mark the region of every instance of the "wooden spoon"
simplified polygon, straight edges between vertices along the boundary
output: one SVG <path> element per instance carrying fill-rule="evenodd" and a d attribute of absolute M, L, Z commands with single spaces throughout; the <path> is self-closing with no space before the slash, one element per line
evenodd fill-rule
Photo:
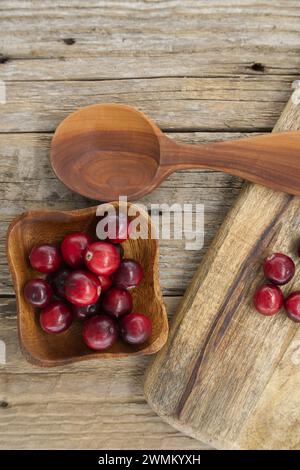
<path fill-rule="evenodd" d="M 98 200 L 113 200 L 122 195 L 127 196 L 130 200 L 140 198 L 154 189 L 169 175 L 178 169 L 197 168 L 206 168 L 220 170 L 269 187 L 300 196 L 300 132 L 290 132 L 265 135 L 230 141 L 196 145 L 177 143 L 169 138 L 144 114 L 129 106 L 116 104 L 99 104 L 83 108 L 68 116 L 58 127 L 52 140 L 51 153 L 51 163 L 58 178 L 71 189 L 87 197 Z"/>

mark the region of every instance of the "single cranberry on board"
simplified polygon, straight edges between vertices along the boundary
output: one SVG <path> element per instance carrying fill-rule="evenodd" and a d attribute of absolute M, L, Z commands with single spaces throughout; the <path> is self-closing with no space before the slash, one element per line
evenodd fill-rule
<path fill-rule="evenodd" d="M 152 324 L 150 319 L 145 314 L 133 312 L 121 318 L 121 335 L 124 341 L 130 344 L 136 345 L 141 344 L 148 340 L 151 335 L 152 329 Z"/>
<path fill-rule="evenodd" d="M 101 287 L 100 282 L 97 276 L 87 271 L 83 270 L 78 270 L 70 273 L 66 279 L 65 286 L 65 296 L 67 300 L 73 304 L 80 306 L 83 306 L 95 303 L 98 301 L 101 291 Z"/>
<path fill-rule="evenodd" d="M 112 287 L 109 291 L 105 293 L 102 302 L 102 306 L 105 312 L 117 318 L 129 313 L 133 307 L 133 303 L 131 295 L 128 291 L 122 288 L 118 287 Z"/>
<path fill-rule="evenodd" d="M 65 285 L 66 279 L 71 272 L 71 270 L 67 268 L 64 268 L 50 275 L 47 279 L 48 281 L 51 285 L 53 289 L 55 294 L 59 297 L 64 298 L 65 296 Z"/>
<path fill-rule="evenodd" d="M 110 277 L 108 276 L 103 275 L 99 275 L 98 277 L 101 285 L 101 289 L 102 293 L 106 292 L 112 285 L 112 281 Z"/>
<path fill-rule="evenodd" d="M 30 264 L 32 268 L 42 273 L 50 273 L 58 270 L 61 264 L 62 260 L 61 255 L 59 251 L 59 248 L 55 245 L 44 244 L 33 248 L 30 253 L 29 258 Z"/>
<path fill-rule="evenodd" d="M 57 301 L 52 303 L 41 311 L 39 319 L 40 319 L 40 324 L 42 328 L 45 332 L 50 333 L 56 334 L 65 331 L 69 328 L 72 323 L 73 317 L 70 307 L 63 302 Z"/>
<path fill-rule="evenodd" d="M 50 284 L 43 279 L 36 278 L 38 279 L 32 279 L 27 282 L 24 288 L 24 296 L 27 302 L 36 307 L 43 308 L 50 304 L 53 293 L 53 290 Z"/>
<path fill-rule="evenodd" d="M 118 268 L 121 260 L 119 252 L 115 246 L 109 243 L 105 242 L 96 242 L 88 246 L 84 253 L 84 260 L 86 265 L 89 270 L 98 275 L 104 275 L 109 276 L 115 272 Z"/>
<path fill-rule="evenodd" d="M 280 253 L 273 253 L 264 260 L 263 267 L 264 272 L 267 279 L 278 285 L 283 285 L 287 283 L 291 280 L 295 273 L 295 265 L 292 259 L 288 256 L 284 254 Z"/>
<path fill-rule="evenodd" d="M 105 217 L 105 221 L 107 222 L 103 227 L 103 232 L 97 234 L 101 240 L 105 240 L 115 244 L 119 244 L 127 240 L 129 236 L 129 226 L 130 222 L 126 214 L 122 212 L 118 214 L 110 214 Z"/>
<path fill-rule="evenodd" d="M 118 330 L 115 321 L 107 315 L 97 315 L 86 320 L 85 320 L 82 333 L 85 344 L 91 349 L 100 351 L 105 350 L 112 346 L 118 337 Z"/>
<path fill-rule="evenodd" d="M 67 264 L 73 268 L 79 268 L 84 266 L 83 255 L 84 250 L 86 249 L 89 244 L 93 243 L 93 240 L 91 236 L 84 232 L 73 232 L 66 235 L 63 240 L 61 244 L 61 250 L 62 256 L 64 260 Z"/>
<path fill-rule="evenodd" d="M 122 287 L 126 289 L 136 288 L 140 283 L 143 277 L 143 269 L 139 262 L 135 260 L 129 259 L 123 259 L 118 269 L 112 276 L 112 278 L 114 285 Z"/>
<path fill-rule="evenodd" d="M 282 306 L 284 300 L 283 295 L 279 287 L 273 284 L 269 283 L 261 286 L 257 289 L 254 295 L 253 301 L 255 307 L 258 312 L 264 315 L 269 316 L 276 314 Z"/>
<path fill-rule="evenodd" d="M 288 295 L 288 296 L 285 300 L 284 304 L 286 312 L 289 318 L 296 322 L 300 322 L 300 291 L 295 291 Z"/>
<path fill-rule="evenodd" d="M 72 310 L 74 314 L 75 317 L 80 320 L 85 320 L 85 319 L 94 315 L 102 313 L 101 312 L 101 307 L 99 303 L 96 303 L 84 306 L 72 305 Z"/>

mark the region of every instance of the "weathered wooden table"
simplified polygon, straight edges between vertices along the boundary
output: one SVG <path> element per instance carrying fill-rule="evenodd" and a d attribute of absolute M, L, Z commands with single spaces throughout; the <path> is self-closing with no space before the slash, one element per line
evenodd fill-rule
<path fill-rule="evenodd" d="M 143 398 L 142 383 L 144 371 L 150 359 L 145 358 L 77 364 L 61 368 L 43 369 L 29 365 L 20 353 L 17 336 L 15 299 L 5 257 L 5 237 L 7 226 L 14 216 L 25 210 L 43 207 L 69 209 L 96 204 L 71 192 L 56 179 L 50 167 L 48 158 L 51 136 L 58 123 L 69 113 L 82 106 L 99 102 L 116 102 L 132 104 L 147 113 L 174 138 L 189 143 L 240 137 L 247 134 L 269 132 L 279 116 L 290 94 L 291 82 L 298 77 L 300 66 L 300 3 L 296 0 L 266 1 L 242 0 L 238 1 L 222 0 L 111 1 L 1 0 L 0 5 L 0 81 L 0 90 L 6 87 L 6 104 L 0 104 L 0 189 L 1 205 L 0 340 L 6 342 L 7 362 L 0 365 L 0 449 L 94 448 L 103 449 L 203 449 L 204 445 L 175 431 L 152 412 Z M 200 252 L 185 251 L 185 240 L 161 241 L 160 274 L 167 309 L 171 316 L 213 236 L 240 190 L 243 181 L 228 175 L 207 171 L 185 171 L 173 175 L 157 190 L 143 199 L 143 203 L 203 203 L 205 207 L 205 246 Z"/>

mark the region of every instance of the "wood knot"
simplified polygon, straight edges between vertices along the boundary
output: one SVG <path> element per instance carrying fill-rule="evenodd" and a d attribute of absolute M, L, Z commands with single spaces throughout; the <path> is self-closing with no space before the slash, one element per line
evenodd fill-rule
<path fill-rule="evenodd" d="M 256 62 L 254 63 L 249 67 L 254 71 L 261 72 L 263 72 L 265 71 L 265 66 L 261 63 Z"/>
<path fill-rule="evenodd" d="M 9 58 L 10 57 L 0 54 L 0 64 L 4 64 L 4 63 L 8 62 Z"/>
<path fill-rule="evenodd" d="M 63 42 L 67 45 L 72 45 L 76 43 L 76 40 L 73 38 L 63 38 Z"/>
<path fill-rule="evenodd" d="M 0 407 L 3 408 L 7 408 L 9 406 L 8 402 L 7 402 L 3 400 L 1 401 L 0 402 Z"/>

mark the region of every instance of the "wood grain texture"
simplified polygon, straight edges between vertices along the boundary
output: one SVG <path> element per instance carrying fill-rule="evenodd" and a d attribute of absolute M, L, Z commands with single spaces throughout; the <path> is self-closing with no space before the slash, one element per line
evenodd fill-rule
<path fill-rule="evenodd" d="M 49 371 L 28 364 L 19 351 L 15 317 L 5 318 L 16 313 L 11 281 L 5 261 L 4 241 L 7 227 L 13 217 L 28 209 L 48 208 L 66 210 L 95 205 L 93 202 L 71 192 L 54 177 L 48 161 L 50 134 L 65 116 L 79 107 L 98 102 L 114 101 L 130 103 L 148 114 L 162 127 L 173 131 L 169 136 L 186 143 L 197 143 L 241 137 L 246 134 L 271 130 L 290 94 L 290 82 L 299 76 L 300 60 L 299 1 L 283 0 L 275 4 L 273 0 L 213 0 L 205 3 L 193 0 L 130 1 L 74 0 L 2 0 L 0 4 L 0 80 L 6 80 L 8 100 L 6 105 L 0 105 L 0 303 L 0 339 L 5 339 L 8 351 L 7 364 L 0 366 L 0 448 L 124 448 L 203 449 L 205 445 L 173 429 L 150 410 L 143 397 L 142 379 L 148 358 L 136 358 L 119 361 L 80 363 Z M 220 173 L 197 170 L 179 172 L 169 177 L 160 188 L 143 199 L 146 204 L 164 202 L 204 203 L 205 209 L 205 242 L 202 251 L 187 251 L 183 240 L 160 241 L 160 277 L 168 313 L 173 314 L 184 290 L 189 283 L 228 210 L 240 192 L 241 179 Z M 183 127 L 185 132 L 173 133 Z M 57 422 L 62 428 L 58 435 Z"/>
<path fill-rule="evenodd" d="M 278 61 L 279 54 L 286 54 L 279 67 L 283 69 L 288 67 L 292 56 L 296 62 L 297 49 L 299 41 L 299 5 L 297 0 L 281 0 L 275 3 L 270 0 L 259 2 L 255 0 L 213 0 L 206 2 L 170 0 L 150 1 L 137 0 L 120 2 L 99 0 L 86 1 L 83 8 L 81 1 L 44 1 L 42 5 L 38 0 L 3 0 L 0 7 L 2 22 L 0 41 L 4 53 L 13 58 L 23 58 L 92 57 L 147 56 L 150 60 L 160 54 L 185 54 L 185 61 L 192 61 L 191 53 L 206 53 L 210 61 L 220 62 L 222 58 L 233 63 L 242 63 L 244 55 L 271 57 L 270 63 L 274 56 Z M 15 40 L 10 40 L 13 31 Z"/>
<path fill-rule="evenodd" d="M 208 130 L 257 132 L 271 130 L 290 95 L 290 84 L 294 76 L 274 77 L 275 78 L 250 76 L 236 78 L 232 77 L 201 78 L 165 78 L 143 79 L 137 78 L 120 80 L 86 81 L 5 81 L 7 102 L 0 107 L 1 132 L 53 132 L 63 119 L 72 112 L 82 107 L 98 103 L 123 103 L 136 107 L 150 117 L 162 130 L 203 131 Z"/>
<path fill-rule="evenodd" d="M 276 448 L 291 449 L 299 448 L 299 394 L 295 394 L 300 379 L 298 363 L 292 360 L 299 331 L 298 325 L 292 322 L 282 313 L 272 319 L 258 315 L 253 308 L 251 300 L 256 286 L 263 281 L 261 263 L 266 255 L 275 251 L 285 252 L 295 258 L 295 247 L 299 238 L 300 210 L 299 199 L 280 192 L 274 192 L 258 185 L 247 185 L 230 211 L 186 293 L 173 322 L 167 346 L 156 357 L 146 376 L 145 393 L 148 401 L 155 410 L 177 428 L 203 441 L 219 448 L 268 449 Z M 276 126 L 276 131 L 300 128 L 299 89 L 296 89 Z M 298 285 L 300 275 L 299 270 L 292 283 L 285 287 L 285 293 Z"/>

